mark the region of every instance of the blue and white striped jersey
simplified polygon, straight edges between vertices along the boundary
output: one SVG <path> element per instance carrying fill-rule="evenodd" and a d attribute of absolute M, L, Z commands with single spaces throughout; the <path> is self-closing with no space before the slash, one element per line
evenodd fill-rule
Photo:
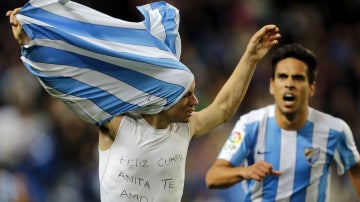
<path fill-rule="evenodd" d="M 229 160 L 233 166 L 243 166 L 250 165 L 259 160 L 263 160 L 272 164 L 274 170 L 278 170 L 282 172 L 281 177 L 269 176 L 262 181 L 248 180 L 242 182 L 246 191 L 245 201 L 311 202 L 324 202 L 329 200 L 330 174 L 336 168 L 338 174 L 342 174 L 357 162 L 360 158 L 350 129 L 344 121 L 309 107 L 309 113 L 307 122 L 304 127 L 296 131 L 287 131 L 280 128 L 277 124 L 274 117 L 275 106 L 271 105 L 251 112 L 242 116 L 236 124 L 232 132 L 217 158 Z"/>
<path fill-rule="evenodd" d="M 137 7 L 144 17 L 143 22 L 130 22 L 114 18 L 85 6 L 68 0 L 32 0 L 23 6 L 17 17 L 31 40 L 30 44 L 26 45 L 22 48 L 22 60 L 29 71 L 36 76 L 45 89 L 53 96 L 62 101 L 81 118 L 91 123 L 100 125 L 117 115 L 129 112 L 135 113 L 154 114 L 167 109 L 177 103 L 190 87 L 194 79 L 193 73 L 180 61 L 181 45 L 179 31 L 179 10 L 164 2 L 157 2 Z"/>

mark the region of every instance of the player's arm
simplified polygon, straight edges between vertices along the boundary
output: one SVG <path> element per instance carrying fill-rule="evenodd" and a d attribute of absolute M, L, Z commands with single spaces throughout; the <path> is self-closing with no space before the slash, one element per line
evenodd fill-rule
<path fill-rule="evenodd" d="M 204 134 L 219 125 L 229 120 L 238 108 L 246 92 L 257 64 L 260 60 L 268 51 L 272 47 L 277 44 L 280 37 L 278 26 L 272 25 L 266 25 L 259 30 L 253 35 L 248 44 L 246 50 L 229 79 L 225 83 L 213 102 L 206 108 L 201 111 L 194 114 L 190 121 L 191 134 L 195 136 L 199 136 Z"/>
<path fill-rule="evenodd" d="M 20 8 L 16 8 L 16 9 L 8 11 L 7 10 L 6 16 L 10 17 L 9 18 L 9 21 L 12 27 L 13 36 L 20 46 L 22 46 L 29 43 L 30 41 L 30 39 L 25 32 L 22 27 L 20 23 L 16 17 L 16 14 L 22 9 Z"/>
<path fill-rule="evenodd" d="M 246 166 L 234 167 L 229 161 L 221 159 L 217 159 L 216 161 L 208 171 L 206 175 L 206 183 L 208 188 L 226 188 L 231 186 L 245 179 L 253 179 L 258 181 L 262 180 L 269 175 L 280 176 L 282 172 L 272 170 L 272 165 L 264 161 L 259 161 L 254 164 L 250 166 Z"/>
<path fill-rule="evenodd" d="M 357 164 L 356 164 L 353 166 L 351 168 L 348 172 L 348 174 L 350 178 L 352 184 L 357 194 L 359 201 L 360 199 L 360 161 L 358 161 Z"/>

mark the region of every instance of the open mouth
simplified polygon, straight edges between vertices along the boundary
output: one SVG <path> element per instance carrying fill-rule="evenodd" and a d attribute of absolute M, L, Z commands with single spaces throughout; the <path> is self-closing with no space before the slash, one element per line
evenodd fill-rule
<path fill-rule="evenodd" d="M 283 100 L 286 101 L 294 101 L 295 100 L 295 96 L 291 94 L 286 94 L 283 96 Z"/>
<path fill-rule="evenodd" d="M 193 110 L 189 111 L 186 113 L 190 116 L 192 116 L 193 111 L 191 111 Z"/>

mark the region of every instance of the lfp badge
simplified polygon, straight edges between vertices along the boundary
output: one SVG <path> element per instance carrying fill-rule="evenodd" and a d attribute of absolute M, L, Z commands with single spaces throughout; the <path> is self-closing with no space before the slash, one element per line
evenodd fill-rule
<path fill-rule="evenodd" d="M 320 148 L 305 148 L 304 150 L 304 154 L 306 159 L 310 165 L 313 165 L 318 159 L 320 155 Z"/>
<path fill-rule="evenodd" d="M 237 150 L 241 144 L 242 140 L 243 142 L 244 135 L 244 131 L 243 133 L 239 131 L 233 131 L 233 132 L 229 138 L 228 138 L 224 147 L 225 150 L 231 152 L 233 152 Z"/>

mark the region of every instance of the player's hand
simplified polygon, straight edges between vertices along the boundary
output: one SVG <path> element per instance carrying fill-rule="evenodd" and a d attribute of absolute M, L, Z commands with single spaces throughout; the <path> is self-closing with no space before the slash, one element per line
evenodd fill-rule
<path fill-rule="evenodd" d="M 21 46 L 25 44 L 28 44 L 30 40 L 29 38 L 24 31 L 20 23 L 16 17 L 15 15 L 19 12 L 21 8 L 16 8 L 16 9 L 8 11 L 7 10 L 6 16 L 10 17 L 9 18 L 9 23 L 11 24 L 12 28 L 13 35 L 15 39 Z"/>
<path fill-rule="evenodd" d="M 252 59 L 256 60 L 254 61 L 259 61 L 271 48 L 279 43 L 278 41 L 281 37 L 280 33 L 279 32 L 279 28 L 275 25 L 265 25 L 253 35 L 248 44 L 246 50 L 245 54 Z"/>
<path fill-rule="evenodd" d="M 275 176 L 280 176 L 282 173 L 279 171 L 274 170 L 272 169 L 272 165 L 264 161 L 259 161 L 254 164 L 250 166 L 244 167 L 243 168 L 243 172 L 241 176 L 245 179 L 253 179 L 259 181 L 263 180 L 266 177 L 270 175 Z"/>

